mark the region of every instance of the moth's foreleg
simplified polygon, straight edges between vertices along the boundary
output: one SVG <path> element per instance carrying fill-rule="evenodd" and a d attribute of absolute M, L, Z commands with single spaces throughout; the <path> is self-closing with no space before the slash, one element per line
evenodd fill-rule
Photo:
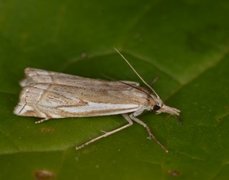
<path fill-rule="evenodd" d="M 160 142 L 153 133 L 147 124 L 142 121 L 136 117 L 136 116 L 134 113 L 129 115 L 131 120 L 132 120 L 137 123 L 143 126 L 146 130 L 149 136 L 149 138 L 154 140 L 166 153 L 168 153 L 168 149 L 162 144 Z"/>
<path fill-rule="evenodd" d="M 124 114 L 123 116 L 128 122 L 128 124 L 122 126 L 111 131 L 106 132 L 103 134 L 88 141 L 78 146 L 76 146 L 76 150 L 78 150 L 85 147 L 86 146 L 95 142 L 103 138 L 107 137 L 120 131 L 132 125 L 133 123 L 133 122 L 129 117 L 128 115 Z"/>

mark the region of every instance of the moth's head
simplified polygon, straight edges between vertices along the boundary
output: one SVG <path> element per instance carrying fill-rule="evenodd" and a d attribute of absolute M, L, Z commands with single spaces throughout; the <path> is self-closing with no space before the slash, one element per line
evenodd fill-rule
<path fill-rule="evenodd" d="M 162 100 L 159 98 L 158 98 L 154 99 L 154 101 L 156 103 L 153 104 L 151 109 L 158 114 L 163 113 L 167 113 L 171 115 L 179 116 L 180 112 L 180 110 L 172 107 L 170 107 L 164 104 Z"/>

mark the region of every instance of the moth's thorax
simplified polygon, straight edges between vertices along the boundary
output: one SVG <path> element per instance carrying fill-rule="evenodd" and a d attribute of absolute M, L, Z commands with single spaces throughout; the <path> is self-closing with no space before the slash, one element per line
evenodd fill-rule
<path fill-rule="evenodd" d="M 147 101 L 148 104 L 146 105 L 150 106 L 150 107 L 155 105 L 156 103 L 155 99 L 150 96 L 148 96 Z"/>
<path fill-rule="evenodd" d="M 154 110 L 155 105 L 162 106 L 162 101 L 161 100 L 156 98 L 155 96 L 151 95 L 147 97 L 147 105 L 146 105 L 148 110 L 150 110 L 148 111 Z"/>

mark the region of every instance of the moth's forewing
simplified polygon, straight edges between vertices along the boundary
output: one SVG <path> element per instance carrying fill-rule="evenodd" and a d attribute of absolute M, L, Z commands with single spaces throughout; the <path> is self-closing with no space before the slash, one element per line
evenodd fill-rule
<path fill-rule="evenodd" d="M 66 117 L 75 117 L 98 116 L 127 113 L 136 111 L 138 109 L 148 105 L 148 94 L 141 90 L 137 85 L 137 83 L 125 81 L 126 82 L 114 81 L 109 81 L 93 79 L 59 73 L 52 72 L 36 69 L 26 68 L 26 79 L 22 81 L 21 86 L 22 84 L 23 89 L 20 96 L 20 101 L 14 112 L 19 115 L 29 116 L 57 118 Z"/>
<path fill-rule="evenodd" d="M 129 87 L 128 84 L 131 86 L 139 86 L 139 83 L 130 81 L 111 81 L 96 79 L 89 78 L 78 76 L 55 72 L 32 68 L 26 68 L 25 71 L 26 78 L 22 81 L 21 86 L 23 87 L 30 84 L 39 83 L 45 83 L 52 84 L 69 86 L 82 87 L 93 88 L 96 86 L 101 89 L 108 90 L 115 90 L 126 89 L 126 87 L 128 91 Z"/>

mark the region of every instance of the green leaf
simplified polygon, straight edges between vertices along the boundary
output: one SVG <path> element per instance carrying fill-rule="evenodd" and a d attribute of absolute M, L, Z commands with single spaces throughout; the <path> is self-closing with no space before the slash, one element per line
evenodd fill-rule
<path fill-rule="evenodd" d="M 160 0 L 148 1 L 128 0 L 116 1 L 70 0 L 64 1 L 52 0 L 48 1 L 24 0 L 0 0 L 0 139 L 0 179 L 15 179 L 19 180 L 40 179 L 113 179 L 130 180 L 172 179 L 176 178 L 181 179 L 229 179 L 229 172 L 229 85 L 229 25 L 228 21 L 229 13 L 229 4 L 227 0 L 217 1 L 177 0 L 179 1 Z M 165 154 L 156 143 L 148 141 L 146 132 L 142 127 L 135 125 L 123 131 L 76 152 L 74 146 L 99 135 L 102 130 L 108 131 L 126 123 L 122 116 L 113 116 L 89 118 L 71 118 L 52 120 L 38 125 L 34 124 L 35 118 L 18 117 L 12 113 L 14 108 L 17 103 L 20 90 L 19 82 L 23 77 L 23 68 L 28 67 L 33 67 L 89 77 L 122 80 L 140 81 L 115 51 L 114 47 L 119 48 L 143 77 L 150 83 L 159 76 L 159 80 L 153 85 L 160 96 L 167 104 L 181 109 L 182 113 L 181 118 L 184 124 L 177 123 L 176 118 L 166 115 L 156 115 L 151 112 L 146 113 L 140 117 L 151 127 L 159 140 L 168 147 L 169 153 Z"/>

